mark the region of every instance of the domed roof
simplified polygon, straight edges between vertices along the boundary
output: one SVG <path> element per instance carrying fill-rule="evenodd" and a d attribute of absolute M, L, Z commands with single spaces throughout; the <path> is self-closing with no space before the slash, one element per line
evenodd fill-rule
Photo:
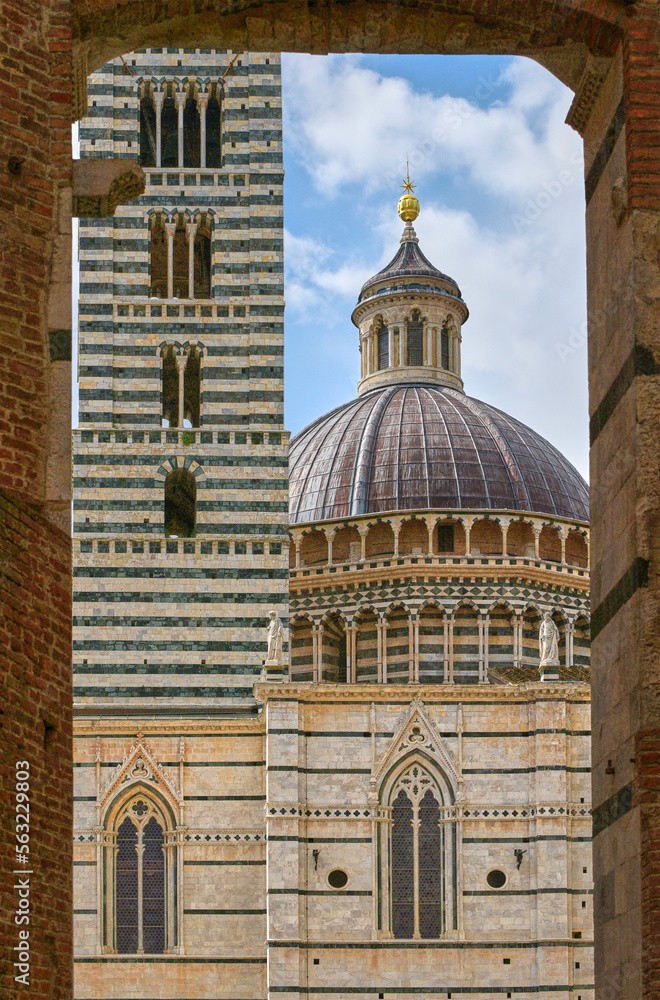
<path fill-rule="evenodd" d="M 407 225 L 398 250 L 393 259 L 380 271 L 366 281 L 362 287 L 358 300 L 358 304 L 373 294 L 383 294 L 401 290 L 425 291 L 449 295 L 462 301 L 460 290 L 456 282 L 431 264 L 419 247 L 415 231 L 411 225 Z M 432 284 L 424 285 L 424 279 L 431 280 Z M 436 286 L 439 280 L 445 287 Z"/>
<path fill-rule="evenodd" d="M 525 425 L 497 409 L 449 387 L 417 384 L 385 386 L 359 397 L 316 420 L 292 439 L 290 454 L 290 523 L 302 523 L 370 513 L 420 509 L 490 509 L 527 511 L 585 521 L 589 518 L 587 485 L 573 466 L 548 442 Z"/>

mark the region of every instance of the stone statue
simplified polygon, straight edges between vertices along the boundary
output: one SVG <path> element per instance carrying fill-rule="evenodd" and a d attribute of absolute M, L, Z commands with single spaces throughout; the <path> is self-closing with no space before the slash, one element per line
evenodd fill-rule
<path fill-rule="evenodd" d="M 545 612 L 539 631 L 539 639 L 540 667 L 551 666 L 560 666 L 558 651 L 559 635 L 558 629 L 552 618 L 550 612 Z"/>
<path fill-rule="evenodd" d="M 267 662 L 272 663 L 280 663 L 282 659 L 283 629 L 283 624 L 275 611 L 270 611 L 270 619 L 267 630 Z"/>

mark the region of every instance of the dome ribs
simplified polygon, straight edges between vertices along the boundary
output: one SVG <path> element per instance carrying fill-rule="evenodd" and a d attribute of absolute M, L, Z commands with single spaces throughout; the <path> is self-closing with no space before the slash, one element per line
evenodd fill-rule
<path fill-rule="evenodd" d="M 575 469 L 551 444 L 522 423 L 491 406 L 451 388 L 422 384 L 386 386 L 372 391 L 332 411 L 302 431 L 291 443 L 291 523 L 418 509 L 526 511 L 583 521 L 588 521 L 588 488 Z"/>
<path fill-rule="evenodd" d="M 368 512 L 368 505 L 373 463 L 378 435 L 382 419 L 391 397 L 396 390 L 391 388 L 381 393 L 375 394 L 375 398 L 366 397 L 373 404 L 362 431 L 355 459 L 354 469 L 351 486 L 350 507 L 350 516 L 358 516 Z"/>

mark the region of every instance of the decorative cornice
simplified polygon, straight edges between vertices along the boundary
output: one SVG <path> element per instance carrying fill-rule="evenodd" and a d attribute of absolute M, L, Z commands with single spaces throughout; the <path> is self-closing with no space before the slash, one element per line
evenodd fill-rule
<path fill-rule="evenodd" d="M 361 683 L 357 684 L 301 682 L 284 682 L 271 683 L 257 682 L 252 689 L 258 702 L 283 701 L 310 703 L 316 702 L 379 703 L 409 705 L 412 697 L 417 697 L 426 704 L 489 702 L 514 703 L 556 700 L 575 703 L 591 701 L 591 691 L 588 685 L 577 682 L 540 682 L 511 685 L 482 685 L 438 684 L 434 685 Z"/>

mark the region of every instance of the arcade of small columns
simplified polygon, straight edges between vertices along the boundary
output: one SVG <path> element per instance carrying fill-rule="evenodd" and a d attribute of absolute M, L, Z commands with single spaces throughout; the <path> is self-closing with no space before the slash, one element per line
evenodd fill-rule
<path fill-rule="evenodd" d="M 306 612 L 294 612 L 290 622 L 290 677 L 292 681 L 309 680 L 313 681 L 400 683 L 489 683 L 489 669 L 498 667 L 539 667 L 538 633 L 544 609 L 530 603 L 524 608 L 515 608 L 502 600 L 483 610 L 465 598 L 449 607 L 434 599 L 415 607 L 396 600 L 383 611 L 370 604 L 362 607 L 349 617 L 340 610 L 327 612 L 319 619 Z M 559 652 L 560 663 L 567 668 L 589 666 L 590 620 L 588 615 L 576 609 L 554 609 L 551 615 L 560 633 Z"/>
<path fill-rule="evenodd" d="M 219 96 L 222 92 L 223 81 L 163 80 L 145 81 L 138 79 L 140 99 L 150 99 L 153 105 L 156 126 L 155 143 L 155 169 L 162 169 L 162 112 L 166 96 L 172 96 L 177 110 L 178 141 L 177 150 L 177 169 L 186 167 L 185 157 L 184 114 L 187 101 L 192 98 L 195 102 L 199 116 L 200 148 L 199 169 L 207 169 L 206 155 L 207 149 L 207 125 L 206 114 L 210 98 L 216 95 L 219 104 Z"/>
<path fill-rule="evenodd" d="M 408 354 L 408 324 L 414 322 L 422 322 L 422 356 L 420 364 L 425 367 L 444 369 L 442 362 L 442 338 L 447 336 L 448 370 L 461 377 L 461 332 L 453 317 L 447 316 L 440 322 L 435 321 L 419 320 L 398 313 L 387 317 L 387 323 L 380 313 L 371 325 L 360 329 L 361 379 L 389 368 L 401 368 L 410 366 Z M 388 340 L 387 364 L 380 365 L 379 339 L 383 334 L 387 334 Z"/>
<path fill-rule="evenodd" d="M 179 288 L 175 288 L 175 240 L 178 234 L 183 242 L 184 234 L 187 245 L 187 298 L 192 299 L 207 299 L 211 297 L 210 288 L 204 290 L 200 289 L 200 276 L 196 274 L 196 242 L 200 236 L 206 237 L 210 245 L 212 220 L 215 214 L 211 208 L 203 212 L 191 212 L 187 210 L 184 214 L 173 211 L 153 211 L 149 213 L 148 219 L 151 235 L 151 270 L 150 291 L 151 297 L 158 297 L 159 279 L 162 284 L 161 272 L 166 269 L 167 299 L 175 298 L 175 292 L 180 292 Z M 164 231 L 166 244 L 166 261 L 159 262 L 157 235 L 159 231 Z M 210 275 L 210 258 L 207 267 Z M 203 290 L 207 294 L 198 294 Z M 182 297 L 178 293 L 176 298 Z"/>
<path fill-rule="evenodd" d="M 545 516 L 525 515 L 509 512 L 493 512 L 486 515 L 481 512 L 462 512 L 458 515 L 426 513 L 420 515 L 398 514 L 326 521 L 322 526 L 291 525 L 290 567 L 294 575 L 308 567 L 329 567 L 340 564 L 359 564 L 371 560 L 459 556 L 474 558 L 532 560 L 585 570 L 589 570 L 589 530 L 587 526 Z"/>

